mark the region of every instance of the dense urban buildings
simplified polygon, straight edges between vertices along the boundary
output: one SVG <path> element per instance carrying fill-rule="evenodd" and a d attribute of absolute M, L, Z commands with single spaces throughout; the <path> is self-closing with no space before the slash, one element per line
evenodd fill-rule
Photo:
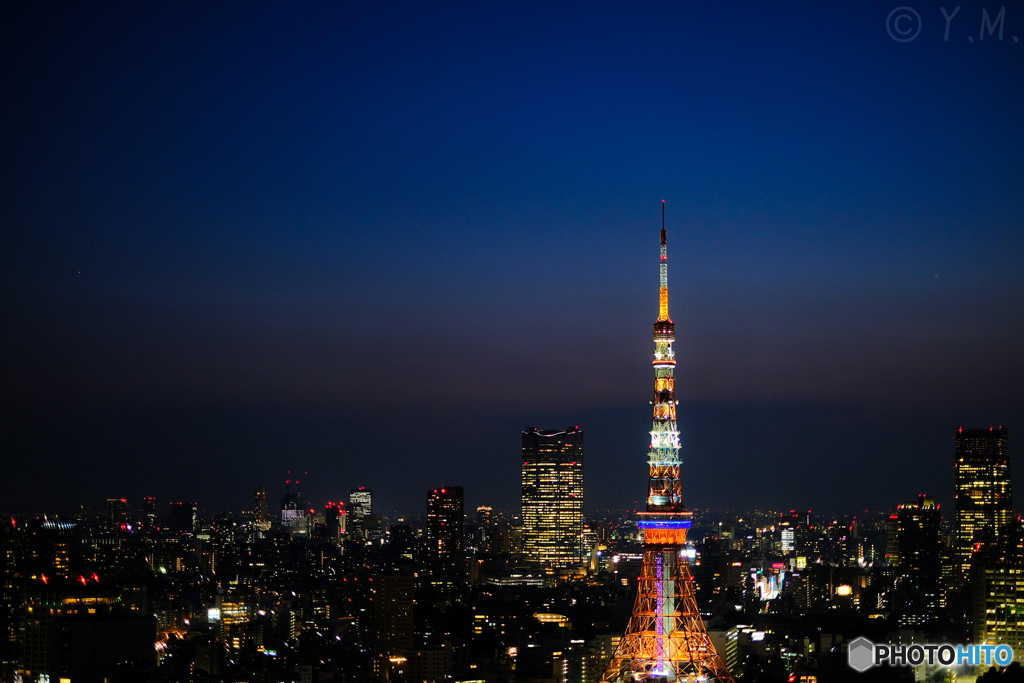
<path fill-rule="evenodd" d="M 656 514 L 591 510 L 586 516 L 584 560 L 571 571 L 545 571 L 533 564 L 516 539 L 523 529 L 520 509 L 463 509 L 467 492 L 445 485 L 421 498 L 410 515 L 384 518 L 386 532 L 378 540 L 343 532 L 344 506 L 334 502 L 306 510 L 305 534 L 290 530 L 276 512 L 213 512 L 192 504 L 173 504 L 153 525 L 146 522 L 152 503 L 127 504 L 125 525 L 112 525 L 105 498 L 75 515 L 17 516 L 0 531 L 0 681 L 36 683 L 86 668 L 117 681 L 378 681 L 548 681 L 596 683 L 629 631 L 638 593 L 659 615 L 671 598 L 705 621 L 707 638 L 737 681 L 839 676 L 848 671 L 843 645 L 862 634 L 876 642 L 1005 642 L 1023 648 L 1024 540 L 1018 523 L 1009 524 L 998 542 L 979 543 L 968 573 L 936 591 L 936 571 L 957 566 L 955 522 L 925 495 L 889 511 L 840 517 L 807 511 L 693 510 L 690 529 L 659 529 Z M 677 574 L 687 565 L 694 578 L 692 598 L 665 566 L 666 542 L 686 531 L 686 545 L 678 545 Z M 650 508 L 670 507 L 674 483 L 656 475 L 649 486 Z M 119 646 L 84 659 L 72 653 L 101 637 Z M 651 575 L 651 556 L 662 556 L 662 581 Z M 679 622 L 661 619 L 663 634 L 668 636 Z M 663 455 L 656 456 L 652 473 L 660 475 Z"/>
<path fill-rule="evenodd" d="M 642 512 L 583 509 L 583 432 L 578 426 L 563 430 L 528 429 L 522 433 L 522 506 L 511 510 L 486 504 L 465 511 L 466 491 L 458 484 L 431 489 L 400 514 L 376 512 L 370 488 L 353 488 L 346 507 L 335 494 L 322 505 L 304 499 L 296 482 L 287 482 L 280 506 L 270 506 L 267 486 L 256 486 L 251 511 L 204 510 L 198 503 L 171 502 L 160 516 L 155 498 L 99 497 L 73 514 L 14 515 L 0 527 L 0 683 L 201 683 L 314 683 L 594 683 L 626 680 L 759 683 L 810 683 L 852 680 L 845 648 L 861 635 L 877 643 L 1007 643 L 1024 655 L 1024 529 L 1012 511 L 1007 430 L 961 430 L 955 444 L 956 515 L 946 519 L 932 496 L 922 495 L 891 510 L 839 515 L 804 510 L 691 510 L 684 505 L 675 393 L 674 324 L 668 315 L 666 239 L 663 232 L 659 313 L 655 326 L 653 419 L 647 456 L 648 496 Z M 891 681 L 944 681 L 982 675 L 985 667 L 966 665 L 951 673 L 924 666 L 878 670 L 876 676 Z"/>
<path fill-rule="evenodd" d="M 1008 439 L 1007 430 L 1001 427 L 997 429 L 960 429 L 955 438 L 955 478 L 957 549 L 961 574 L 969 573 L 971 557 L 978 543 L 997 542 L 1013 520 Z"/>

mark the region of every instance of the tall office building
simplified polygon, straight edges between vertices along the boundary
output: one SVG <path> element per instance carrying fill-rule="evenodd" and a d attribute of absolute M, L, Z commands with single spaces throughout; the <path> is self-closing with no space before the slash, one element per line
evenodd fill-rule
<path fill-rule="evenodd" d="M 464 488 L 447 486 L 429 491 L 427 501 L 426 540 L 426 552 L 425 556 L 429 585 L 444 593 L 450 593 L 461 584 L 464 574 Z"/>
<path fill-rule="evenodd" d="M 128 506 L 125 498 L 113 498 L 107 500 L 107 506 L 108 518 L 112 525 L 117 526 L 128 521 Z"/>
<path fill-rule="evenodd" d="M 145 497 L 143 500 L 143 522 L 147 527 L 154 528 L 157 524 L 157 516 L 156 497 Z"/>
<path fill-rule="evenodd" d="M 476 511 L 476 526 L 475 545 L 478 552 L 485 552 L 487 548 L 489 540 L 493 535 L 492 530 L 492 515 L 493 511 L 490 506 L 480 505 Z"/>
<path fill-rule="evenodd" d="M 978 544 L 998 541 L 1013 520 L 1007 429 L 1001 427 L 996 429 L 959 430 L 955 438 L 956 461 L 955 474 L 957 553 L 961 576 L 968 576 L 971 558 Z"/>
<path fill-rule="evenodd" d="M 308 506 L 308 502 L 301 494 L 299 481 L 295 481 L 296 487 L 296 492 L 291 492 L 291 480 L 287 480 L 286 485 L 286 492 L 281 501 L 281 513 L 280 520 L 282 529 L 296 535 L 303 536 L 307 534 L 307 523 L 306 519 Z"/>
<path fill-rule="evenodd" d="M 253 514 L 254 524 L 257 529 L 261 531 L 266 531 L 270 529 L 271 525 L 269 506 L 267 500 L 267 487 L 261 484 L 256 490 L 254 495 Z"/>
<path fill-rule="evenodd" d="M 1024 648 L 1024 610 L 1020 609 L 1024 602 L 1024 535 L 1020 524 L 1015 522 L 1008 525 L 998 542 L 984 544 L 972 558 L 970 572 L 971 582 L 973 643 L 997 643 L 1010 645 L 1017 657 Z"/>
<path fill-rule="evenodd" d="M 493 509 L 489 506 L 481 505 L 476 509 L 476 522 L 479 527 L 489 527 L 492 522 Z"/>
<path fill-rule="evenodd" d="M 379 679 L 384 681 L 401 679 L 392 675 L 393 666 L 405 661 L 405 652 L 412 649 L 414 642 L 414 574 L 408 571 L 381 572 L 376 578 L 374 604 L 375 650 L 374 666 Z"/>
<path fill-rule="evenodd" d="M 583 534 L 583 468 L 584 442 L 583 433 L 578 426 L 563 430 L 540 430 L 530 427 L 522 433 L 522 511 L 524 556 L 530 561 L 557 568 L 575 566 L 584 563 Z"/>
<path fill-rule="evenodd" d="M 196 503 L 190 504 L 185 504 L 181 502 L 170 502 L 170 525 L 172 533 L 181 534 L 187 533 L 192 534 L 196 532 L 198 512 L 198 506 Z"/>
<path fill-rule="evenodd" d="M 346 532 L 346 524 L 347 514 L 342 501 L 337 503 L 328 502 L 325 507 L 324 516 L 329 538 L 332 543 L 338 544 Z"/>
<path fill-rule="evenodd" d="M 18 541 L 16 529 L 13 522 L 0 524 L 0 680 L 9 680 L 7 672 L 16 669 L 19 653 L 19 638 L 23 580 L 18 561 Z"/>
<path fill-rule="evenodd" d="M 367 527 L 372 518 L 373 511 L 372 504 L 373 493 L 371 488 L 363 487 L 350 489 L 348 513 L 348 535 L 353 538 L 362 539 L 366 537 Z"/>
<path fill-rule="evenodd" d="M 920 495 L 917 501 L 898 506 L 895 516 L 895 548 L 890 564 L 896 568 L 899 621 L 901 626 L 913 626 L 922 624 L 939 613 L 942 577 L 941 572 L 942 546 L 941 535 L 941 517 L 939 506 L 928 495 Z"/>
<path fill-rule="evenodd" d="M 780 535 L 781 549 L 784 555 L 799 555 L 806 552 L 807 539 L 810 526 L 810 510 L 805 512 L 793 509 L 788 512 L 780 513 L 780 520 L 778 526 Z"/>

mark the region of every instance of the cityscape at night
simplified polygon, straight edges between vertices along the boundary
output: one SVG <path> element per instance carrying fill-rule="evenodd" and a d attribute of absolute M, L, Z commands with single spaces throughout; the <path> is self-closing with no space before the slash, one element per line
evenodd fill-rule
<path fill-rule="evenodd" d="M 0 313 L 0 407 L 0 683 L 849 683 L 1024 683 L 1024 522 L 1012 500 L 1024 474 L 1011 449 L 1024 413 L 1024 5 L 899 5 L 874 1 L 834 5 L 693 4 L 87 4 L 10 2 L 0 9 Z"/>

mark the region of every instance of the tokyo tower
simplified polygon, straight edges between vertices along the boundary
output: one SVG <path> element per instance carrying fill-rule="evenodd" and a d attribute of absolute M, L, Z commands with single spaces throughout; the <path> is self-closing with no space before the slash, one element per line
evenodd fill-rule
<path fill-rule="evenodd" d="M 634 608 L 626 630 L 601 679 L 605 683 L 624 683 L 628 681 L 707 682 L 733 683 L 733 679 L 711 641 L 698 611 L 691 572 L 684 552 L 692 515 L 682 503 L 679 448 L 674 391 L 674 325 L 668 314 L 667 253 L 663 202 L 663 224 L 661 232 L 659 317 L 654 324 L 655 349 L 653 362 L 655 381 L 653 424 L 649 454 L 650 477 L 646 511 L 638 513 L 639 526 L 643 533 L 643 558 Z"/>

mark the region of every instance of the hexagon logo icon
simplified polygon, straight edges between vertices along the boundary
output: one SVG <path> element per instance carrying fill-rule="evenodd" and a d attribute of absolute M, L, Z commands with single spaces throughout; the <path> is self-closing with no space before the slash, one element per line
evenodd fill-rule
<path fill-rule="evenodd" d="M 850 667 L 857 671 L 862 673 L 870 668 L 874 665 L 874 646 L 872 642 L 863 637 L 860 637 L 850 642 L 848 648 L 848 662 Z"/>

